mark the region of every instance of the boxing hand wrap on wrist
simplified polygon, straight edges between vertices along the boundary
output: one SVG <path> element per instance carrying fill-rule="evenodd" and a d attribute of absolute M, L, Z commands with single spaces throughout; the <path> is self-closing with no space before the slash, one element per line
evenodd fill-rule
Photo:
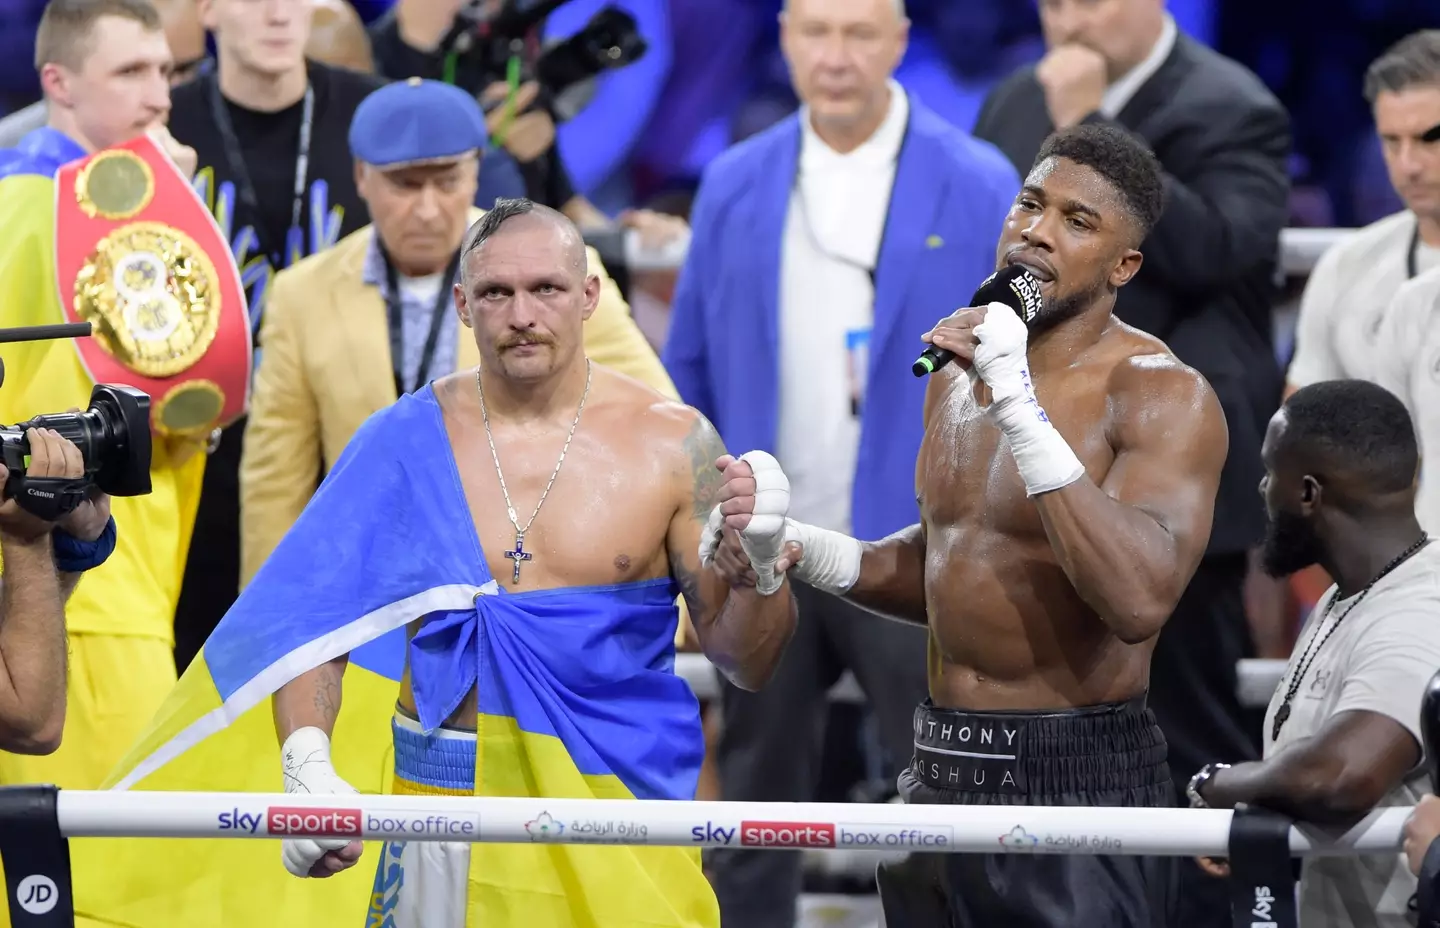
<path fill-rule="evenodd" d="M 1084 467 L 1038 403 L 1029 371 L 1027 355 L 1028 329 L 1011 308 L 1001 302 L 988 305 L 985 321 L 973 329 L 978 341 L 974 357 L 974 371 L 990 389 L 993 399 L 988 411 L 1006 437 L 1029 496 L 1057 490 L 1084 476 Z"/>
<path fill-rule="evenodd" d="M 767 452 L 751 450 L 738 459 L 750 464 L 756 484 L 754 510 L 749 523 L 739 534 L 740 542 L 757 576 L 756 590 L 762 595 L 771 595 L 778 591 L 785 578 L 776 572 L 775 567 L 786 541 L 787 514 L 790 495 L 788 480 L 776 459 Z"/>
<path fill-rule="evenodd" d="M 305 727 L 296 730 L 287 738 L 282 748 L 285 793 L 290 794 L 356 794 L 357 790 L 338 775 L 331 761 L 329 737 L 317 727 Z M 298 877 L 307 877 L 311 868 L 326 852 L 344 848 L 352 839 L 340 838 L 308 838 L 282 841 L 282 861 L 289 872 Z"/>
<path fill-rule="evenodd" d="M 836 595 L 844 595 L 854 586 L 859 577 L 863 552 L 862 542 L 844 534 L 787 519 L 786 542 L 799 542 L 803 550 L 802 558 L 791 571 L 795 578 L 817 589 Z"/>

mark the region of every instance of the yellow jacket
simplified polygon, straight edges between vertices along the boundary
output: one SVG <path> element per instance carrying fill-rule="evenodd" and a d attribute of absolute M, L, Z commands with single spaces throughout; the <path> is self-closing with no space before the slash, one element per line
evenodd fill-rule
<path fill-rule="evenodd" d="M 205 464 L 204 453 L 171 456 L 171 450 L 157 438 L 152 448 L 151 495 L 113 499 L 112 512 L 118 529 L 117 548 L 104 565 L 87 574 L 66 606 L 66 619 L 69 632 L 146 636 L 172 641 L 174 612 L 178 600 Z M 24 173 L 0 179 L 0 327 L 64 323 L 55 276 L 55 181 L 50 177 Z M 82 364 L 76 346 L 69 340 L 7 344 L 0 348 L 6 379 L 0 391 L 0 423 L 10 425 L 36 415 L 87 407 L 94 382 Z"/>
<path fill-rule="evenodd" d="M 324 252 L 305 259 L 275 276 L 268 294 L 261 336 L 263 354 L 254 383 L 240 473 L 242 544 L 242 586 L 247 584 L 301 513 L 316 488 L 318 476 L 332 466 L 354 433 L 371 414 L 395 402 L 386 308 L 379 289 L 363 282 L 363 270 L 374 227 L 368 225 Z M 628 306 L 594 250 L 589 249 L 590 271 L 601 276 L 602 290 L 599 305 L 584 327 L 585 349 L 590 359 L 634 377 L 673 399 L 679 396 L 658 358 L 630 316 Z M 457 341 L 457 370 L 475 366 L 479 360 L 475 342 L 462 332 Z"/>

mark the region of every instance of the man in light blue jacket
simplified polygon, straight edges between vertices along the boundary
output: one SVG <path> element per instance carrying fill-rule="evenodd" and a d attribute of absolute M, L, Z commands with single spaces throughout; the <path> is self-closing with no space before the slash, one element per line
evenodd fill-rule
<path fill-rule="evenodd" d="M 919 521 L 913 472 L 921 440 L 924 383 L 909 368 L 925 346 L 919 337 L 968 300 L 995 267 L 995 242 L 1021 182 L 999 151 L 942 121 L 890 78 L 905 52 L 908 27 L 900 0 L 791 0 L 782 18 L 782 43 L 803 108 L 797 115 L 727 151 L 708 167 L 692 213 L 693 239 L 674 302 L 664 361 L 684 400 L 711 418 L 730 448 L 761 449 L 775 454 L 791 479 L 791 517 L 860 537 L 877 539 Z M 724 732 L 717 758 L 725 800 L 802 801 L 810 798 L 819 778 L 826 691 L 847 668 L 854 672 L 874 711 L 889 779 L 911 757 L 913 708 L 926 698 L 926 631 L 878 619 L 824 593 L 796 584 L 801 623 L 773 681 L 758 694 L 723 687 Z M 727 849 L 716 853 L 710 869 L 725 922 L 763 928 L 793 925 L 800 882 L 800 856 Z"/>

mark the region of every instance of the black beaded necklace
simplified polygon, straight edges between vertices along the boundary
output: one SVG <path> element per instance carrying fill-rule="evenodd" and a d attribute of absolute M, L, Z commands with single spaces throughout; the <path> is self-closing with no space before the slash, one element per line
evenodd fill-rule
<path fill-rule="evenodd" d="M 1272 729 L 1272 740 L 1276 740 L 1291 714 L 1291 706 L 1305 675 L 1318 652 L 1341 623 L 1365 597 L 1378 582 L 1423 548 L 1428 541 L 1428 535 L 1422 532 L 1419 539 L 1394 559 L 1375 576 L 1336 619 L 1318 640 L 1312 639 L 1312 643 L 1306 650 L 1290 683 L 1284 699 L 1275 716 Z M 1339 589 L 1328 604 L 1320 620 L 1322 626 L 1329 616 L 1339 598 Z"/>

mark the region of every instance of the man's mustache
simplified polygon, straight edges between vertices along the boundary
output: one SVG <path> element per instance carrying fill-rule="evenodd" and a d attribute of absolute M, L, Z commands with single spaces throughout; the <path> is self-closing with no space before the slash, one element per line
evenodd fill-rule
<path fill-rule="evenodd" d="M 548 336 L 537 334 L 516 335 L 499 344 L 500 351 L 510 350 L 514 348 L 533 345 L 554 346 L 554 339 Z"/>

